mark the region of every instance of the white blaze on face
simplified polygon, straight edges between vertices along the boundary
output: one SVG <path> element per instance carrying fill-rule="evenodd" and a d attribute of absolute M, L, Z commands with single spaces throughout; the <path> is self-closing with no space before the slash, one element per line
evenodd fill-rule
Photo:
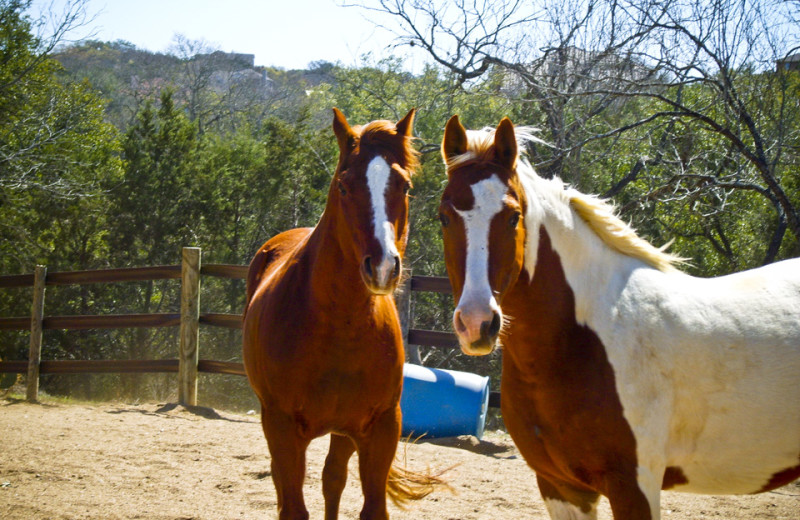
<path fill-rule="evenodd" d="M 503 201 L 509 189 L 495 174 L 471 186 L 474 200 L 473 208 L 465 211 L 456 210 L 464 222 L 466 236 L 466 270 L 463 291 L 457 308 L 472 340 L 479 338 L 480 326 L 494 310 L 500 315 L 500 309 L 494 297 L 489 280 L 489 236 L 491 220 L 503 209 Z"/>
<path fill-rule="evenodd" d="M 383 251 L 383 258 L 375 260 L 373 265 L 378 280 L 389 280 L 395 267 L 395 257 L 399 256 L 395 241 L 395 229 L 388 220 L 385 197 L 390 177 L 391 167 L 383 157 L 377 155 L 368 165 L 366 175 L 372 203 L 375 235 Z"/>

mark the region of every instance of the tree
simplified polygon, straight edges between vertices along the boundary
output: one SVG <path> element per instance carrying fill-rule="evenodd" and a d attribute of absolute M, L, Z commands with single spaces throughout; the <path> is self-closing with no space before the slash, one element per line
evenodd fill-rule
<path fill-rule="evenodd" d="M 17 191 L 35 186 L 50 191 L 68 195 L 82 189 L 82 183 L 63 175 L 63 169 L 58 167 L 54 173 L 52 167 L 64 161 L 76 144 L 75 139 L 93 130 L 90 124 L 96 120 L 86 117 L 100 102 L 85 84 L 58 81 L 59 68 L 49 55 L 64 33 L 74 27 L 80 17 L 83 2 L 69 2 L 64 18 L 55 22 L 52 36 L 42 37 L 33 35 L 34 23 L 25 13 L 31 2 L 19 0 L 0 0 L 0 188 Z M 55 155 L 63 151 L 61 158 Z"/>
<path fill-rule="evenodd" d="M 190 120 L 196 124 L 201 134 L 212 128 L 219 131 L 234 131 L 245 123 L 252 123 L 252 116 L 259 114 L 261 107 L 270 105 L 275 95 L 265 69 L 254 65 L 254 55 L 221 52 L 203 40 L 191 40 L 182 35 L 175 35 L 172 51 L 179 60 L 180 71 L 173 81 L 179 98 L 186 107 Z"/>
<path fill-rule="evenodd" d="M 167 90 L 161 93 L 159 108 L 147 103 L 139 115 L 135 124 L 130 127 L 123 142 L 124 175 L 121 183 L 110 191 L 111 206 L 110 213 L 114 215 L 109 241 L 118 254 L 117 260 L 122 265 L 154 265 L 161 262 L 171 263 L 182 246 L 191 245 L 194 241 L 195 218 L 198 208 L 191 196 L 196 153 L 199 146 L 196 129 L 174 105 L 171 92 Z"/>
<path fill-rule="evenodd" d="M 104 238 L 106 188 L 118 181 L 121 170 L 118 136 L 114 128 L 104 122 L 104 102 L 87 82 L 71 80 L 51 57 L 53 50 L 68 30 L 82 22 L 84 1 L 68 1 L 58 17 L 32 20 L 25 14 L 32 2 L 0 0 L 0 273 L 30 272 L 35 264 L 46 264 L 50 270 L 85 269 L 107 266 L 108 256 Z M 44 354 L 48 358 L 91 357 L 106 344 L 99 337 L 89 338 L 82 332 L 49 331 Z M 55 288 L 47 307 L 52 314 L 81 314 L 102 313 L 102 309 L 91 309 L 98 289 L 88 286 Z M 0 296 L 0 315 L 23 316 L 29 312 L 29 296 L 4 290 Z M 28 339 L 16 334 L 1 341 L 0 357 L 24 360 Z"/>
<path fill-rule="evenodd" d="M 793 82 L 786 75 L 771 72 L 776 60 L 797 49 L 800 32 L 796 2 L 761 0 L 754 2 L 718 2 L 658 0 L 643 2 L 608 0 L 577 0 L 573 2 L 439 2 L 435 0 L 382 0 L 377 10 L 394 15 L 401 25 L 400 40 L 425 49 L 435 61 L 469 85 L 501 73 L 506 95 L 521 107 L 524 123 L 541 125 L 553 149 L 534 149 L 540 173 L 560 176 L 581 186 L 598 184 L 595 165 L 614 161 L 623 140 L 628 166 L 607 182 L 609 195 L 619 195 L 639 179 L 655 188 L 642 195 L 642 204 L 656 203 L 669 185 L 678 190 L 699 190 L 718 200 L 732 200 L 726 193 L 743 190 L 761 196 L 774 210 L 768 236 L 759 239 L 767 244 L 761 263 L 796 254 L 800 230 L 796 195 L 789 192 L 786 160 L 798 125 L 791 103 Z M 713 161 L 714 152 L 702 146 L 686 148 L 691 135 L 710 135 L 727 150 L 725 161 Z M 686 161 L 687 155 L 703 151 L 706 160 Z M 714 168 L 695 172 L 693 168 L 715 163 Z M 691 166 L 689 171 L 675 170 L 680 164 Z M 719 206 L 720 211 L 731 212 L 731 206 Z M 733 261 L 729 268 L 748 266 Z M 629 108 L 631 100 L 644 100 Z M 617 117 L 624 111 L 630 118 Z"/>
<path fill-rule="evenodd" d="M 684 5 L 664 3 L 658 18 L 645 11 L 640 11 L 651 31 L 659 37 L 660 46 L 643 53 L 643 59 L 649 60 L 671 79 L 668 89 L 639 89 L 636 94 L 662 102 L 664 109 L 654 112 L 653 117 L 678 119 L 719 139 L 728 152 L 726 159 L 731 167 L 679 172 L 673 183 L 716 192 L 722 201 L 726 191 L 743 190 L 754 192 L 768 200 L 775 212 L 773 231 L 763 262 L 776 260 L 787 229 L 792 234 L 795 245 L 790 251 L 797 255 L 796 243 L 800 236 L 800 198 L 789 193 L 783 179 L 790 176 L 784 160 L 800 130 L 800 115 L 791 100 L 798 94 L 796 79 L 786 73 L 772 71 L 776 62 L 793 45 L 797 45 L 799 25 L 791 18 L 793 11 L 788 3 L 766 1 L 750 3 L 727 1 L 710 5 L 700 2 Z"/>
<path fill-rule="evenodd" d="M 53 243 L 55 219 L 67 218 L 61 211 L 77 211 L 70 216 L 76 218 L 89 207 L 93 207 L 102 196 L 105 182 L 119 173 L 117 136 L 113 128 L 103 122 L 103 102 L 86 82 L 73 82 L 64 76 L 60 67 L 49 56 L 59 39 L 79 18 L 83 2 L 69 2 L 63 19 L 58 21 L 51 37 L 34 36 L 34 23 L 24 14 L 31 2 L 4 0 L 0 2 L 0 237 L 0 268 L 5 272 L 16 272 L 53 257 Z"/>
<path fill-rule="evenodd" d="M 196 129 L 174 105 L 171 92 L 167 90 L 162 93 L 158 108 L 147 102 L 125 136 L 123 144 L 124 173 L 120 182 L 109 190 L 107 233 L 111 262 L 117 267 L 174 264 L 184 246 L 200 245 L 196 234 L 198 205 L 191 197 L 198 143 Z M 171 281 L 148 281 L 141 284 L 115 285 L 113 291 L 117 304 L 116 313 L 151 313 L 179 309 L 179 286 Z M 139 329 L 118 333 L 117 354 L 132 359 L 151 359 L 171 354 L 175 339 L 174 331 Z M 132 389 L 141 384 L 138 377 L 128 381 Z"/>
<path fill-rule="evenodd" d="M 133 44 L 125 41 L 105 42 L 94 40 L 84 40 L 73 44 L 59 47 L 53 56 L 64 68 L 67 74 L 76 81 L 87 81 L 108 101 L 105 108 L 106 120 L 123 132 L 134 123 L 139 111 L 147 100 L 157 100 L 161 89 L 170 88 L 174 82 L 169 79 L 174 77 L 179 66 L 179 60 L 174 56 L 161 53 L 154 53 L 136 48 Z"/>

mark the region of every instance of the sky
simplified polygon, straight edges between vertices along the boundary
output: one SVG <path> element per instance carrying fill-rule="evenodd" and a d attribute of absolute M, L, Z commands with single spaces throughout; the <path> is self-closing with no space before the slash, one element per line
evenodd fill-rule
<path fill-rule="evenodd" d="M 406 70 L 420 69 L 425 59 L 420 53 L 412 53 L 408 47 L 391 48 L 396 36 L 366 18 L 394 24 L 391 17 L 380 18 L 377 13 L 354 7 L 341 7 L 342 0 L 88 0 L 86 11 L 93 19 L 84 27 L 68 35 L 69 41 L 90 38 L 105 41 L 125 40 L 141 48 L 156 52 L 168 52 L 178 33 L 193 41 L 202 40 L 214 49 L 255 55 L 255 65 L 280 67 L 288 69 L 305 68 L 314 61 L 340 62 L 344 65 L 359 65 L 361 56 L 369 51 L 379 59 L 391 53 L 404 58 Z M 31 14 L 50 8 L 53 12 L 60 13 L 67 0 L 35 0 Z"/>

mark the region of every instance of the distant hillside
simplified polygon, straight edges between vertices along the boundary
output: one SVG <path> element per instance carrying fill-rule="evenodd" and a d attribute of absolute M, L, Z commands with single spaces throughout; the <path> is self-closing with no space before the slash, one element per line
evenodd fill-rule
<path fill-rule="evenodd" d="M 278 96 L 284 98 L 303 94 L 307 89 L 333 81 L 333 64 L 322 62 L 314 63 L 309 70 L 286 70 L 255 66 L 253 54 L 215 52 L 198 54 L 186 60 L 171 54 L 149 52 L 124 41 L 108 42 L 90 40 L 62 48 L 54 56 L 70 76 L 90 83 L 109 101 L 106 110 L 107 119 L 121 129 L 127 127 L 145 100 L 157 100 L 161 89 L 168 88 L 174 90 L 176 101 L 186 107 L 193 119 L 213 106 L 235 98 L 237 108 L 244 102 L 250 104 L 267 101 Z"/>

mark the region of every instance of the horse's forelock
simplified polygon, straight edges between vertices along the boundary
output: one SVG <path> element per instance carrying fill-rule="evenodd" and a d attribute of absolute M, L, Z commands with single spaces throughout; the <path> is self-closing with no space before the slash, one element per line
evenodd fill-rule
<path fill-rule="evenodd" d="M 455 156 L 449 157 L 446 164 L 449 171 L 468 164 L 493 161 L 495 158 L 494 144 L 496 128 L 486 127 L 479 130 L 467 130 L 467 149 L 465 153 Z M 536 136 L 537 129 L 531 127 L 519 126 L 514 128 L 517 141 L 519 145 L 518 158 L 525 156 L 524 148 L 524 144 L 529 143 L 534 143 L 547 144 Z"/>
<path fill-rule="evenodd" d="M 395 148 L 398 135 L 395 123 L 384 120 L 379 120 L 368 123 L 360 131 L 360 139 L 362 147 L 382 147 L 391 149 Z M 405 136 L 403 139 L 403 144 L 399 159 L 402 163 L 401 166 L 411 174 L 419 167 L 419 153 L 412 145 L 414 138 L 413 136 Z"/>

